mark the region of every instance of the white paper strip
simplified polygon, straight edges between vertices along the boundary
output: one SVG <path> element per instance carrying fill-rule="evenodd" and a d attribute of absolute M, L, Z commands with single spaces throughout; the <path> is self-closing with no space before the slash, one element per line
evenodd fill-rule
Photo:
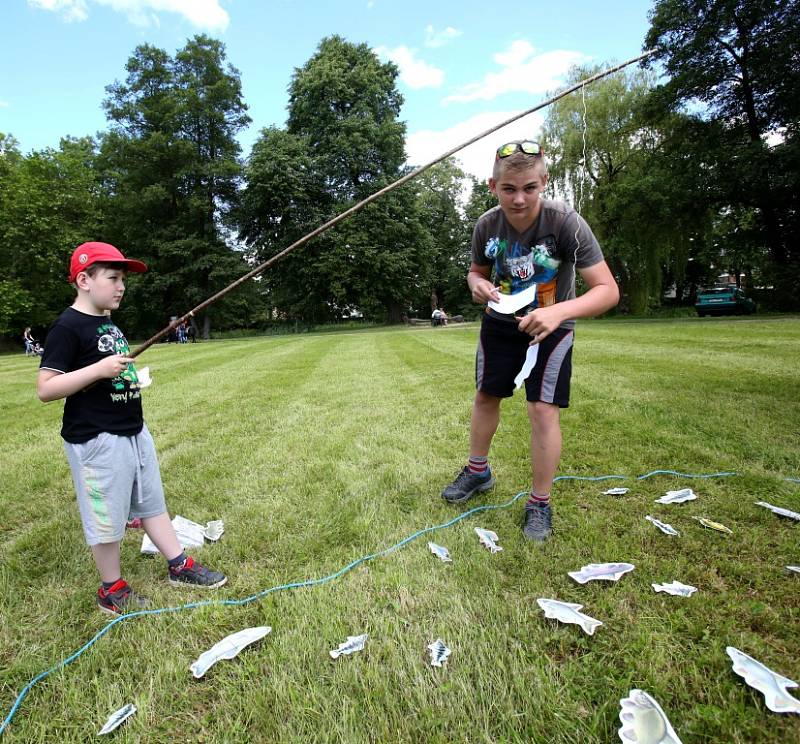
<path fill-rule="evenodd" d="M 518 310 L 531 304 L 536 299 L 537 293 L 537 284 L 534 284 L 522 291 L 514 294 L 510 294 L 498 293 L 500 296 L 500 301 L 489 301 L 488 306 L 492 309 L 499 313 L 511 315 Z"/>
<path fill-rule="evenodd" d="M 530 375 L 534 368 L 538 357 L 539 343 L 528 346 L 525 361 L 520 371 L 514 379 L 515 389 L 519 389 Z"/>

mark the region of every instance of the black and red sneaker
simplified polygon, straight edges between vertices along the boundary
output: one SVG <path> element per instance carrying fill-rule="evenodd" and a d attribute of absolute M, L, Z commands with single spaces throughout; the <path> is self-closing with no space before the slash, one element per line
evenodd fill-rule
<path fill-rule="evenodd" d="M 142 518 L 136 517 L 131 519 L 127 520 L 126 525 L 126 529 L 142 529 L 143 525 Z"/>
<path fill-rule="evenodd" d="M 175 585 L 183 585 L 196 586 L 208 589 L 218 588 L 224 585 L 227 581 L 227 577 L 223 574 L 209 569 L 198 563 L 189 555 L 182 564 L 168 569 L 168 579 L 170 584 Z"/>
<path fill-rule="evenodd" d="M 107 614 L 120 615 L 146 608 L 150 604 L 149 600 L 133 591 L 124 579 L 120 579 L 107 590 L 101 586 L 97 593 L 97 604 L 99 609 Z"/>

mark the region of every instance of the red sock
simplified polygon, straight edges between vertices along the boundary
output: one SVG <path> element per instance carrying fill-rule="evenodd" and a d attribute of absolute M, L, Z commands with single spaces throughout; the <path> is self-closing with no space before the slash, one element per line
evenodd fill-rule
<path fill-rule="evenodd" d="M 544 506 L 550 503 L 550 493 L 544 494 L 539 494 L 533 491 L 532 490 L 526 503 L 526 508 L 537 506 Z"/>
<path fill-rule="evenodd" d="M 470 455 L 468 462 L 469 471 L 474 474 L 482 475 L 489 471 L 488 458 L 484 456 L 476 456 Z"/>

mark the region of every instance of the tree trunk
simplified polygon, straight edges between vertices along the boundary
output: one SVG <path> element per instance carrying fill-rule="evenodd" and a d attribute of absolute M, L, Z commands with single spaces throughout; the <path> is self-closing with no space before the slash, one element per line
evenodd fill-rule
<path fill-rule="evenodd" d="M 211 321 L 210 314 L 206 313 L 203 318 L 202 338 L 205 340 L 210 340 L 211 325 Z"/>

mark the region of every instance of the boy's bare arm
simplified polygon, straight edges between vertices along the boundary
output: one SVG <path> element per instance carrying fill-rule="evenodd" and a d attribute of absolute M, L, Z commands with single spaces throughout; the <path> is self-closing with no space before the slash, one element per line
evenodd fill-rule
<path fill-rule="evenodd" d="M 88 387 L 99 380 L 118 376 L 134 359 L 121 355 L 112 355 L 92 365 L 67 373 L 62 373 L 49 369 L 40 369 L 37 379 L 37 395 L 42 402 L 48 402 L 64 398 Z"/>
<path fill-rule="evenodd" d="M 467 277 L 468 286 L 471 292 L 473 301 L 477 303 L 484 304 L 491 300 L 498 302 L 500 298 L 497 290 L 490 280 L 491 270 L 491 266 L 483 266 L 472 262 Z"/>
<path fill-rule="evenodd" d="M 533 337 L 537 343 L 567 320 L 590 317 L 599 315 L 615 306 L 619 300 L 619 288 L 606 262 L 602 261 L 592 266 L 578 270 L 589 288 L 587 292 L 579 297 L 537 309 L 520 319 L 519 329 Z"/>

